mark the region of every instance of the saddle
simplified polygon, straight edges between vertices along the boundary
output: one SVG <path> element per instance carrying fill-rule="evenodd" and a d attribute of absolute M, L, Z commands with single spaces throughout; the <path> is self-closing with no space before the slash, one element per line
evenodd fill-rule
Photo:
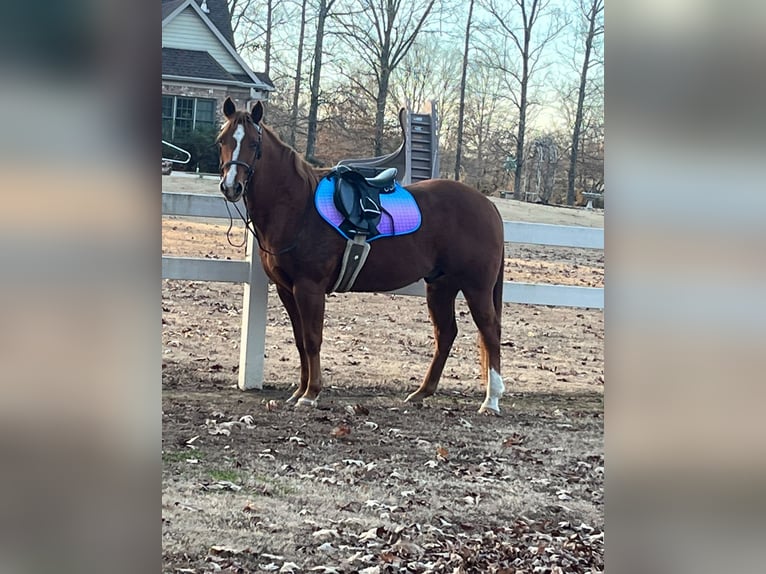
<path fill-rule="evenodd" d="M 360 235 L 369 240 L 379 235 L 378 226 L 380 222 L 382 213 L 380 195 L 394 193 L 397 168 L 390 168 L 370 177 L 368 170 L 342 165 L 338 165 L 329 176 L 335 176 L 335 187 L 333 197 L 334 205 L 344 218 L 339 227 L 348 237 L 354 238 Z"/>

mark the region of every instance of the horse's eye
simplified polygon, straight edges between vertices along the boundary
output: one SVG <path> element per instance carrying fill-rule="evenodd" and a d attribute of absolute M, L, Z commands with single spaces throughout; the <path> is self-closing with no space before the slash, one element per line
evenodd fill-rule
<path fill-rule="evenodd" d="M 251 141 L 249 145 L 250 147 L 251 148 L 253 149 L 257 148 L 258 144 L 258 142 L 256 141 Z"/>

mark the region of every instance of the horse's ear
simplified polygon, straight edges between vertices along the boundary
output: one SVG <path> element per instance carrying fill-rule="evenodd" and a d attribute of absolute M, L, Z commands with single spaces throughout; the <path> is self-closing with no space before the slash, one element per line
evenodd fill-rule
<path fill-rule="evenodd" d="M 259 124 L 263 116 L 264 109 L 261 101 L 257 101 L 253 106 L 251 110 L 251 114 L 252 120 L 255 124 Z"/>
<path fill-rule="evenodd" d="M 223 105 L 223 113 L 226 118 L 230 118 L 234 113 L 236 109 L 234 102 L 232 101 L 230 97 L 227 97 Z"/>

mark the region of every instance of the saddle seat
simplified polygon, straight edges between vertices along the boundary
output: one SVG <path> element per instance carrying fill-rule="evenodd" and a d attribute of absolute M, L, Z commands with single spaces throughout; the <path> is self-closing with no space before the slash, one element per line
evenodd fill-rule
<path fill-rule="evenodd" d="M 383 171 L 374 177 L 364 179 L 369 186 L 376 188 L 387 188 L 393 185 L 398 172 L 397 168 L 388 168 Z"/>
<path fill-rule="evenodd" d="M 362 235 L 369 239 L 379 234 L 378 227 L 382 214 L 380 198 L 380 194 L 392 193 L 395 189 L 395 179 L 398 172 L 396 168 L 389 168 L 372 177 L 366 177 L 362 170 L 357 170 L 350 166 L 338 165 L 331 174 L 335 177 L 335 187 L 333 198 L 335 206 L 345 219 L 340 228 L 351 237 Z"/>

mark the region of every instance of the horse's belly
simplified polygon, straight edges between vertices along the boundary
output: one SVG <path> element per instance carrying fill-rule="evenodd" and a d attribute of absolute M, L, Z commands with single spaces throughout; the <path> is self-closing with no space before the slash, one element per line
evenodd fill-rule
<path fill-rule="evenodd" d="M 408 241 L 401 241 L 404 237 L 399 238 L 384 238 L 374 241 L 371 245 L 371 251 L 351 291 L 392 291 L 414 283 L 426 276 L 430 275 L 434 267 L 434 257 L 412 242 Z"/>

